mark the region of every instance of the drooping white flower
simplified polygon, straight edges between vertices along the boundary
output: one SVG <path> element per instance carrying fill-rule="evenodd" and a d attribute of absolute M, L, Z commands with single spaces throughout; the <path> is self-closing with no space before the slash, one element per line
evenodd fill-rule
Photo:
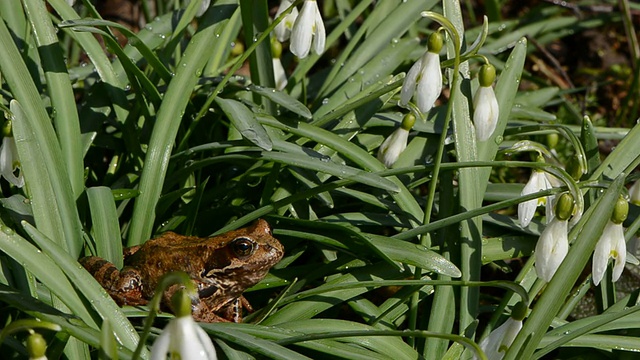
<path fill-rule="evenodd" d="M 286 86 L 288 82 L 286 74 L 284 68 L 280 59 L 278 58 L 273 58 L 273 67 L 276 89 L 279 90 L 283 90 Z"/>
<path fill-rule="evenodd" d="M 519 332 L 522 328 L 523 324 L 522 320 L 516 320 L 510 317 L 510 318 L 497 328 L 491 332 L 489 336 L 482 340 L 479 345 L 486 355 L 489 360 L 498 360 L 503 358 L 506 351 L 511 345 Z"/>
<path fill-rule="evenodd" d="M 379 148 L 377 158 L 381 162 L 388 168 L 392 167 L 406 147 L 409 133 L 415 122 L 415 116 L 408 114 L 404 118 L 400 126 L 388 137 L 384 141 Z"/>
<path fill-rule="evenodd" d="M 523 326 L 523 320 L 526 315 L 527 307 L 521 301 L 515 305 L 511 316 L 502 325 L 495 329 L 485 338 L 478 344 L 489 360 L 499 360 L 503 358 L 506 352 L 511 345 Z M 474 360 L 479 357 L 474 356 Z"/>
<path fill-rule="evenodd" d="M 614 258 L 614 265 L 612 275 L 612 282 L 617 281 L 621 275 L 625 265 L 626 259 L 626 245 L 622 223 L 616 224 L 609 220 L 603 231 L 601 236 L 596 245 L 594 252 L 592 266 L 592 277 L 594 285 L 598 285 L 601 281 L 606 271 L 608 262 L 610 258 Z"/>
<path fill-rule="evenodd" d="M 217 355 L 211 339 L 203 329 L 198 326 L 191 316 L 191 300 L 185 291 L 178 291 L 172 297 L 172 306 L 177 318 L 171 319 L 160 335 L 153 344 L 151 351 L 151 360 L 177 359 L 210 360 L 217 360 Z"/>
<path fill-rule="evenodd" d="M 274 32 L 278 41 L 283 42 L 289 39 L 292 28 L 298 16 L 298 10 L 294 7 L 289 14 L 286 15 L 281 22 L 276 25 Z M 289 0 L 282 0 L 278 9 L 275 16 L 276 18 L 280 16 L 285 10 L 291 6 L 293 2 Z"/>
<path fill-rule="evenodd" d="M 282 46 L 280 42 L 276 40 L 272 39 L 271 44 L 272 60 L 274 76 L 275 84 L 275 88 L 278 90 L 283 90 L 286 86 L 288 82 L 285 70 L 280 59 L 282 51 Z"/>
<path fill-rule="evenodd" d="M 0 150 L 0 175 L 14 185 L 20 188 L 24 186 L 24 178 L 21 169 L 16 177 L 16 172 L 20 167 L 20 162 L 18 155 L 15 139 L 11 136 L 4 136 Z"/>
<path fill-rule="evenodd" d="M 548 209 L 552 209 L 552 205 L 549 197 L 544 197 L 530 200 L 518 204 L 518 215 L 519 221 L 522 227 L 528 226 L 532 219 L 538 206 L 546 204 Z M 526 195 L 553 188 L 545 172 L 543 171 L 533 170 L 529 180 L 523 189 L 521 195 Z"/>
<path fill-rule="evenodd" d="M 638 205 L 640 206 L 640 180 L 638 180 L 629 188 L 629 192 L 630 200 L 633 204 Z"/>
<path fill-rule="evenodd" d="M 549 282 L 566 256 L 569 248 L 568 235 L 568 220 L 561 220 L 556 216 L 547 226 L 541 234 L 535 248 L 535 267 L 538 277 L 547 282 Z"/>
<path fill-rule="evenodd" d="M 421 58 L 417 60 L 408 72 L 404 80 L 401 90 L 401 96 L 400 105 L 405 106 L 415 94 L 416 105 L 421 112 L 426 113 L 431 109 L 442 91 L 442 75 L 440 67 L 440 62 L 439 53 L 443 45 L 442 36 L 437 32 L 430 35 L 428 42 L 428 49 Z"/>
<path fill-rule="evenodd" d="M 624 235 L 623 222 L 627 218 L 629 207 L 628 202 L 621 195 L 616 203 L 611 217 L 607 223 L 595 247 L 592 264 L 592 275 L 593 283 L 597 286 L 601 281 L 606 271 L 607 265 L 610 258 L 614 258 L 614 264 L 612 274 L 612 281 L 614 282 L 618 280 L 623 272 L 626 260 L 626 243 Z"/>
<path fill-rule="evenodd" d="M 497 125 L 499 114 L 499 107 L 492 85 L 495 78 L 495 67 L 490 64 L 484 64 L 479 73 L 480 86 L 477 90 L 473 100 L 474 110 L 473 119 L 476 131 L 476 136 L 479 141 L 485 141 L 489 139 L 495 130 Z"/>
<path fill-rule="evenodd" d="M 170 359 L 177 359 L 210 360 L 217 359 L 216 351 L 209 337 L 203 329 L 199 327 L 190 315 L 172 318 L 156 340 L 151 350 L 151 360 Z"/>
<path fill-rule="evenodd" d="M 313 44 L 313 52 L 319 55 L 324 52 L 326 37 L 325 29 L 321 15 L 316 0 L 305 0 L 301 10 L 292 28 L 291 32 L 290 51 L 296 56 L 301 59 L 306 57 L 311 49 Z"/>

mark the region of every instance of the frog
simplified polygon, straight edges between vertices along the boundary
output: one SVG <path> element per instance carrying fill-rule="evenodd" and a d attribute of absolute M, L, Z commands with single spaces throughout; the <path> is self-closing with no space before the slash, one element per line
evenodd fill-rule
<path fill-rule="evenodd" d="M 192 315 L 195 320 L 201 322 L 242 322 L 242 307 L 251 312 L 251 306 L 242 295 L 245 290 L 255 285 L 263 279 L 272 267 L 282 259 L 284 252 L 284 247 L 272 234 L 271 226 L 264 219 L 259 219 L 247 227 L 231 231 L 212 237 L 202 237 L 180 235 L 173 232 L 167 232 L 138 246 L 127 248 L 123 251 L 124 267 L 120 270 L 111 262 L 96 256 L 83 257 L 80 262 L 116 302 L 120 306 L 129 305 L 133 306 L 146 305 L 153 296 L 160 278 L 167 273 L 174 271 L 182 271 L 188 274 L 198 291 L 198 298 L 192 301 Z M 174 285 L 165 291 L 162 298 L 163 308 L 169 308 L 171 296 L 182 286 Z"/>

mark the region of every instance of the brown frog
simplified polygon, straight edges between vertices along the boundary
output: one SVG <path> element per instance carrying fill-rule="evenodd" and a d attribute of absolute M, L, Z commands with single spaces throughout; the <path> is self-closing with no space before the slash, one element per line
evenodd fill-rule
<path fill-rule="evenodd" d="M 119 305 L 145 305 L 151 299 L 160 278 L 165 274 L 172 271 L 184 271 L 190 276 L 198 290 L 199 299 L 192 304 L 193 316 L 196 321 L 209 322 L 230 321 L 241 322 L 239 307 L 243 305 L 250 311 L 249 303 L 241 296 L 244 290 L 253 286 L 265 277 L 271 267 L 281 260 L 284 250 L 280 242 L 272 236 L 270 226 L 266 221 L 260 219 L 248 227 L 228 232 L 215 237 L 203 238 L 179 235 L 172 232 L 168 232 L 139 246 L 125 249 L 124 260 L 125 267 L 120 271 L 111 263 L 99 257 L 87 257 L 80 260 L 81 264 L 93 275 Z M 168 306 L 170 297 L 179 287 L 175 286 L 166 291 L 163 297 L 163 304 Z"/>

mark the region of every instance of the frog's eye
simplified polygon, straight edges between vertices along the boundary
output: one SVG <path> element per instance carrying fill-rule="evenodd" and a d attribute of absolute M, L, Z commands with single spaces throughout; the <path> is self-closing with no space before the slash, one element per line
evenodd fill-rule
<path fill-rule="evenodd" d="M 243 257 L 251 255 L 254 250 L 254 241 L 248 238 L 244 237 L 239 237 L 234 240 L 231 244 L 232 249 L 237 256 Z"/>

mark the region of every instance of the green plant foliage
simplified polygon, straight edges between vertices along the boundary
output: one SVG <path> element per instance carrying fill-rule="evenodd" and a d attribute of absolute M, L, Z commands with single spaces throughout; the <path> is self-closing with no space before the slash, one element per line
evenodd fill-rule
<path fill-rule="evenodd" d="M 569 350 L 590 351 L 611 359 L 623 359 L 640 350 L 638 285 L 617 293 L 610 269 L 596 288 L 591 281 L 592 251 L 607 235 L 612 211 L 621 194 L 627 200 L 640 162 L 640 129 L 636 122 L 640 56 L 632 16 L 640 7 L 625 0 L 609 11 L 597 12 L 590 1 L 508 5 L 506 1 L 402 0 L 298 0 L 277 15 L 279 0 L 135 0 L 141 15 L 131 19 L 107 17 L 95 0 L 0 1 L 0 106 L 5 116 L 0 157 L 0 355 L 27 356 L 27 339 L 45 339 L 48 358 L 149 358 L 153 343 L 173 316 L 160 307 L 161 292 L 146 306 L 119 306 L 77 260 L 85 256 L 100 256 L 122 269 L 123 252 L 167 231 L 205 238 L 241 228 L 260 218 L 267 220 L 286 252 L 261 282 L 243 293 L 255 311 L 245 314 L 242 322 L 198 324 L 214 344 L 219 358 L 317 359 L 504 359 L 573 358 Z M 627 88 L 607 128 L 603 112 L 582 111 L 577 94 L 591 95 L 589 87 L 566 87 L 567 78 L 537 69 L 554 55 L 544 49 L 582 31 L 618 28 L 629 48 L 629 68 L 602 70 L 600 86 L 623 83 Z M 325 38 L 325 48 L 299 60 L 289 50 L 305 24 L 288 20 L 292 10 L 317 5 L 327 34 L 313 33 L 314 42 Z M 548 234 L 555 199 L 570 193 L 576 208 L 567 222 L 567 241 L 547 252 L 538 240 Z M 628 251 L 611 253 L 611 258 L 626 257 L 628 270 L 639 264 L 631 240 L 640 226 L 639 207 L 631 203 L 625 223 Z M 477 89 L 489 90 L 497 105 L 490 114 L 475 115 L 483 104 L 474 101 Z M 292 28 L 279 59 L 272 58 L 272 43 L 287 20 Z M 443 86 L 432 109 L 422 114 L 414 99 Z M 550 283 L 538 278 L 542 262 L 558 256 L 565 247 Z M 495 84 L 480 87 L 476 74 L 488 62 L 496 68 Z M 428 37 L 438 31 L 445 44 L 440 54 L 425 55 Z M 495 122 L 489 139 L 478 140 L 475 133 L 481 119 Z M 163 288 L 187 281 L 183 272 L 163 276 Z M 287 85 L 280 87 L 274 59 L 282 62 Z M 588 296 L 596 297 L 595 309 L 580 313 Z M 407 113 L 416 116 L 410 130 L 399 126 Z M 517 215 L 532 210 L 534 219 L 525 227 Z M 515 320 L 519 328 L 510 336 L 499 333 Z M 526 184 L 531 173 L 544 177 L 546 183 Z M 441 72 L 442 85 L 428 82 Z M 608 142 L 616 142 L 610 152 L 601 151 Z M 537 207 L 543 198 L 550 212 Z M 318 23 L 308 31 L 322 31 Z M 493 350 L 489 344 L 500 334 Z"/>

